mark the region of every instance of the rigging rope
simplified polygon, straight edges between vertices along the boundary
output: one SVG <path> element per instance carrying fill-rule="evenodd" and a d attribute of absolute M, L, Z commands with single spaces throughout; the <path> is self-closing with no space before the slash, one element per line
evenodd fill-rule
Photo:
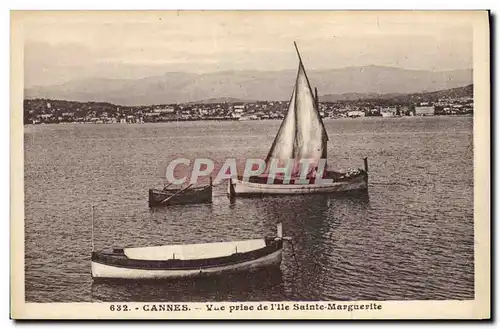
<path fill-rule="evenodd" d="M 215 187 L 226 183 L 229 179 L 223 179 L 218 183 L 216 184 L 212 183 L 212 186 Z"/>

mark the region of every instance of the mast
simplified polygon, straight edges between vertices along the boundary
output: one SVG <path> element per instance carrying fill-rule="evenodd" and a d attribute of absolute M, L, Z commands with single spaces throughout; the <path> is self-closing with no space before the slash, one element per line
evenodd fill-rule
<path fill-rule="evenodd" d="M 316 108 L 318 112 L 318 114 L 323 125 L 323 129 L 325 129 L 324 126 L 324 124 L 321 118 L 320 110 L 319 106 L 319 102 L 318 91 L 317 87 L 315 87 L 315 96 Z M 327 158 L 327 152 L 326 143 L 325 141 L 325 146 L 322 151 L 322 158 L 326 159 L 325 160 L 326 162 Z M 325 134 L 326 140 L 327 142 L 329 140 L 325 130 Z M 327 167 L 327 163 L 325 163 L 325 168 Z"/>
<path fill-rule="evenodd" d="M 92 253 L 94 250 L 94 210 L 95 206 L 93 204 L 91 207 L 91 237 Z"/>
<path fill-rule="evenodd" d="M 315 88 L 315 95 L 316 107 L 318 110 L 319 112 L 319 104 L 318 91 L 316 86 Z"/>
<path fill-rule="evenodd" d="M 300 65 L 302 65 L 302 61 L 300 53 L 298 49 L 298 47 L 295 41 L 294 40 L 294 45 L 298 56 Z"/>

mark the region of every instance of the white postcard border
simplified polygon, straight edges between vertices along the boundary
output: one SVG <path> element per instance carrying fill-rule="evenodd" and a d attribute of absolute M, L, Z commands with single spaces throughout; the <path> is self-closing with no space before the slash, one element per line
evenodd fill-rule
<path fill-rule="evenodd" d="M 490 306 L 490 112 L 490 75 L 489 28 L 488 11 L 464 11 L 462 12 L 441 12 L 441 15 L 463 15 L 464 20 L 470 20 L 474 27 L 474 131 L 474 200 L 475 262 L 475 299 L 464 301 L 401 301 L 311 302 L 290 302 L 276 303 L 289 306 L 291 311 L 252 310 L 229 311 L 230 306 L 239 304 L 256 307 L 272 304 L 271 302 L 219 303 L 163 303 L 167 305 L 188 305 L 189 311 L 147 311 L 143 308 L 157 303 L 26 303 L 24 288 L 24 202 L 23 180 L 24 176 L 22 103 L 23 98 L 23 19 L 33 12 L 11 12 L 11 186 L 11 317 L 17 319 L 266 319 L 458 319 L 489 318 L 491 313 Z M 327 305 L 331 304 L 344 305 L 368 305 L 372 303 L 380 305 L 381 309 L 358 310 L 302 311 L 293 310 L 294 304 Z M 393 14 L 411 17 L 430 14 L 428 12 L 392 12 Z M 132 311 L 111 311 L 111 305 L 125 305 Z M 219 307 L 227 307 L 224 311 L 209 311 L 205 309 L 209 304 Z M 377 11 L 366 13 L 376 15 Z"/>

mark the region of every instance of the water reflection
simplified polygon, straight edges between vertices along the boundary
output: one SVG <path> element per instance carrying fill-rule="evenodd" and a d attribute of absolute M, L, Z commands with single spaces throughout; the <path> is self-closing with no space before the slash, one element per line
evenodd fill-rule
<path fill-rule="evenodd" d="M 359 210 L 366 210 L 369 204 L 369 195 L 367 191 L 362 191 L 336 195 L 328 194 L 293 195 L 287 196 L 283 195 L 277 196 L 259 196 L 240 198 L 228 198 L 230 201 L 230 209 L 237 211 L 250 211 L 253 209 L 260 214 L 262 211 L 266 214 L 265 218 L 272 218 L 277 222 L 281 222 L 285 223 L 294 218 L 304 217 L 304 221 L 311 223 L 324 221 L 328 217 L 330 208 L 342 207 L 347 208 L 354 206 Z"/>
<path fill-rule="evenodd" d="M 368 221 L 370 210 L 370 201 L 368 193 L 353 193 L 341 195 L 322 194 L 287 196 L 272 196 L 248 198 L 237 198 L 231 203 L 234 213 L 241 212 L 261 217 L 266 224 L 266 227 L 271 228 L 279 222 L 283 223 L 285 235 L 291 237 L 292 241 L 285 245 L 282 264 L 285 295 L 288 300 L 320 300 L 325 298 L 324 292 L 331 290 L 331 276 L 342 259 L 338 251 L 341 247 L 337 244 L 342 234 L 339 229 L 340 225 L 349 226 L 349 221 L 356 223 Z"/>
<path fill-rule="evenodd" d="M 158 301 L 187 302 L 224 301 L 282 300 L 284 293 L 284 284 L 281 270 L 277 268 L 270 268 L 257 271 L 194 279 L 184 280 L 105 280 L 93 281 L 91 288 L 92 302 L 128 301 L 141 302 L 145 301 L 150 302 Z"/>
<path fill-rule="evenodd" d="M 177 215 L 181 211 L 189 211 L 198 212 L 211 213 L 213 209 L 213 203 L 203 203 L 199 204 L 187 204 L 173 205 L 165 206 L 149 207 L 149 213 L 153 216 L 160 216 L 164 215 L 166 216 L 173 215 Z"/>

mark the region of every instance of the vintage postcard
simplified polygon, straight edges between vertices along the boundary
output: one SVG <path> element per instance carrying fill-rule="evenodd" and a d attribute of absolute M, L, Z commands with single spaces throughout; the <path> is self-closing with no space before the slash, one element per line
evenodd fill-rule
<path fill-rule="evenodd" d="M 490 315 L 490 123 L 489 12 L 478 11 L 12 11 L 11 16 L 11 180 L 11 317 L 15 319 L 488 319 Z"/>

